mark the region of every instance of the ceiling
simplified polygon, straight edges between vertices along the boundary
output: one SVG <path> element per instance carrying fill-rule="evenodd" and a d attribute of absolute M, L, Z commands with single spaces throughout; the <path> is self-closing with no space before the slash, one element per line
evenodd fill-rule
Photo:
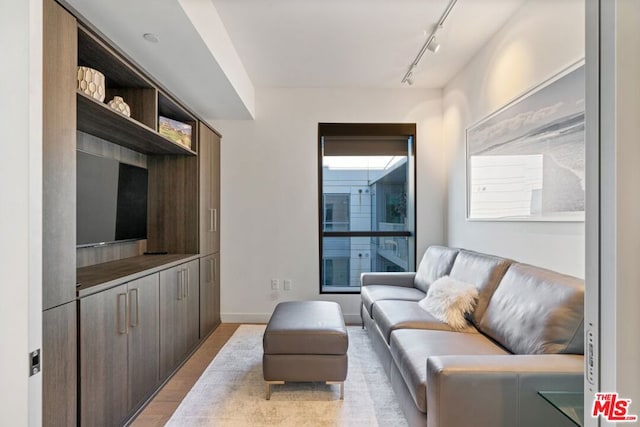
<path fill-rule="evenodd" d="M 213 2 L 254 85 L 258 87 L 347 87 L 386 88 L 401 87 L 402 78 L 444 11 L 450 0 L 206 0 Z M 524 1 L 520 0 L 458 0 L 436 38 L 442 47 L 437 54 L 426 52 L 414 74 L 414 87 L 427 88 L 439 88 L 445 85 L 507 20 Z"/>
<path fill-rule="evenodd" d="M 400 83 L 401 79 L 445 9 L 447 0 L 110 0 L 62 0 L 82 16 L 163 85 L 204 119 L 245 119 L 254 117 L 254 90 L 261 87 L 390 88 L 409 87 Z M 459 0 L 436 37 L 442 46 L 437 55 L 427 51 L 413 74 L 413 88 L 439 88 L 444 86 L 504 24 L 525 0 Z M 141 37 L 145 33 L 155 33 L 161 41 L 152 44 Z"/>

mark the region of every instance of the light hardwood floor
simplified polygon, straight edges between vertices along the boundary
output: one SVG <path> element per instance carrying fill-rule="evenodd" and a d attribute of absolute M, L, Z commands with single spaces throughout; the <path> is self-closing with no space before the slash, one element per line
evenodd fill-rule
<path fill-rule="evenodd" d="M 132 426 L 139 427 L 164 426 L 192 387 L 216 355 L 241 324 L 225 323 L 220 325 L 160 391 L 147 406 L 131 424 Z"/>

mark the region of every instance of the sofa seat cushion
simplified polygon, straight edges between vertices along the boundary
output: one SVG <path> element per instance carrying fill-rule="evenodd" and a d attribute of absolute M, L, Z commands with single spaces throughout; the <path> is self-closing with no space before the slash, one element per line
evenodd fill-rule
<path fill-rule="evenodd" d="M 419 411 L 427 413 L 427 359 L 432 356 L 457 355 L 505 355 L 510 354 L 482 334 L 465 333 L 446 331 L 406 329 L 392 331 L 390 345 L 391 355 Z"/>
<path fill-rule="evenodd" d="M 583 322 L 584 314 L 584 281 L 580 279 L 537 267 L 519 263 L 511 265 L 490 301 L 484 316 L 478 328 L 512 352 L 520 354 L 542 354 L 557 353 L 584 354 Z"/>
<path fill-rule="evenodd" d="M 386 285 L 369 285 L 361 288 L 361 294 L 362 302 L 370 315 L 373 316 L 372 309 L 374 304 L 379 301 L 386 300 L 395 300 L 418 301 L 424 298 L 426 294 L 418 289 L 398 286 Z"/>
<path fill-rule="evenodd" d="M 387 300 L 377 301 L 373 309 L 372 317 L 382 333 L 388 345 L 392 331 L 399 329 L 419 329 L 434 330 L 455 331 L 450 325 L 435 318 L 432 314 L 420 307 L 419 303 L 414 301 Z M 462 332 L 478 332 L 470 323 L 468 327 L 460 330 Z"/>

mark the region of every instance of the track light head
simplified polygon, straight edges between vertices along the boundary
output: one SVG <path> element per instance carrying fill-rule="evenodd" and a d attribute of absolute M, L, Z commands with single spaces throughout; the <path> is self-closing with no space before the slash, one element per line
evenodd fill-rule
<path fill-rule="evenodd" d="M 412 86 L 414 82 L 413 79 L 413 75 L 412 71 L 410 71 L 405 78 L 404 81 L 406 83 L 410 86 Z"/>
<path fill-rule="evenodd" d="M 437 41 L 435 37 L 433 37 L 431 41 L 429 43 L 427 47 L 427 49 L 433 53 L 437 53 L 441 46 Z"/>

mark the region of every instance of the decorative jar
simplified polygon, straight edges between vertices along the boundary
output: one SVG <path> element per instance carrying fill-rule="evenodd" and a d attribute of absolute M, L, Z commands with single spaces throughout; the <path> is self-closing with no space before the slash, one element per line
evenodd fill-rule
<path fill-rule="evenodd" d="M 79 66 L 77 72 L 78 90 L 101 102 L 103 102 L 105 98 L 105 76 L 100 72 L 91 68 L 83 66 Z"/>
<path fill-rule="evenodd" d="M 130 109 L 129 105 L 125 102 L 124 101 L 122 97 L 118 96 L 114 96 L 114 97 L 110 102 L 109 100 L 108 106 L 124 115 L 128 117 L 130 117 Z"/>

